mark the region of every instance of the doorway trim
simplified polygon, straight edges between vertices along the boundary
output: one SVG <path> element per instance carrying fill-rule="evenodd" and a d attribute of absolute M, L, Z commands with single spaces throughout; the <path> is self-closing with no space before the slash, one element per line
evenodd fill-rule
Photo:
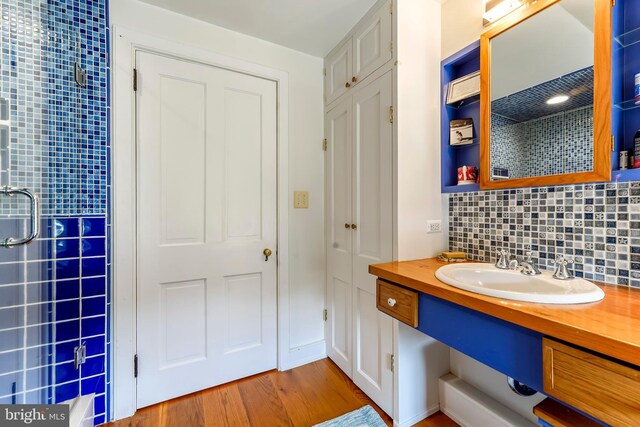
<path fill-rule="evenodd" d="M 136 385 L 133 362 L 136 349 L 136 284 L 137 280 L 136 261 L 137 250 L 136 209 L 136 150 L 135 127 L 136 123 L 135 96 L 132 83 L 136 51 L 145 51 L 192 61 L 272 80 L 277 84 L 277 239 L 277 284 L 278 370 L 286 369 L 288 364 L 289 335 L 288 226 L 288 116 L 289 83 L 287 72 L 241 60 L 191 46 L 150 36 L 120 27 L 111 27 L 112 58 L 111 63 L 111 93 L 112 207 L 112 284 L 111 311 L 113 316 L 111 322 L 112 366 L 110 380 L 107 386 L 112 394 L 114 420 L 132 416 L 136 410 Z"/>

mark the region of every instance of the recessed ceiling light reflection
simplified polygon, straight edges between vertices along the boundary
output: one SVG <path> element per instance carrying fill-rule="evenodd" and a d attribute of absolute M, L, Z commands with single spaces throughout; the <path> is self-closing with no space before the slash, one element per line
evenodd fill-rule
<path fill-rule="evenodd" d="M 569 98 L 569 96 L 565 95 L 558 95 L 547 100 L 546 103 L 550 105 L 553 105 L 562 103 L 566 102 Z"/>

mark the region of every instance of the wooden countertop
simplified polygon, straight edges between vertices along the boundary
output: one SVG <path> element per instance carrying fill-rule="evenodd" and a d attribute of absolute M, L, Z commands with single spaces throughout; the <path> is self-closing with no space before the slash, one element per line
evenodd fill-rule
<path fill-rule="evenodd" d="M 605 292 L 605 298 L 597 303 L 565 305 L 530 303 L 507 300 L 481 295 L 456 288 L 443 283 L 435 277 L 435 272 L 439 267 L 449 264 L 435 259 L 419 260 L 370 265 L 369 270 L 371 274 L 414 290 L 440 298 L 567 342 L 640 366 L 640 290 L 619 286 L 606 285 L 597 283 Z"/>

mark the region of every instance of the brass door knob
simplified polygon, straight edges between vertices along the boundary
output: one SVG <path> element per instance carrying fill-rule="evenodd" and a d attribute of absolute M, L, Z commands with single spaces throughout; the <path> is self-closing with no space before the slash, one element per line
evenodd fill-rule
<path fill-rule="evenodd" d="M 346 223 L 345 224 L 344 223 L 345 229 L 349 229 L 350 228 L 350 224 Z"/>
<path fill-rule="evenodd" d="M 345 86 L 346 88 L 350 88 L 351 86 L 352 85 L 348 82 L 344 84 L 346 85 Z"/>
<path fill-rule="evenodd" d="M 265 257 L 265 262 L 269 260 L 267 259 L 272 255 L 272 251 L 271 250 L 267 248 L 268 249 L 264 249 L 263 254 Z"/>
<path fill-rule="evenodd" d="M 353 76 L 351 81 L 355 83 L 358 79 L 357 78 L 356 76 Z"/>
<path fill-rule="evenodd" d="M 357 225 L 355 224 L 351 224 L 351 229 L 355 229 L 353 230 L 357 229 Z"/>

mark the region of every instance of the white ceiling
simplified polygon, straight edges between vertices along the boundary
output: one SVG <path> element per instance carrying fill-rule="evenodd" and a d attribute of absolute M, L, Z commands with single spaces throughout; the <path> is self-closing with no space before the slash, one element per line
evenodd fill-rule
<path fill-rule="evenodd" d="M 323 58 L 333 48 L 372 6 L 377 0 L 141 0 L 147 3 L 223 27 Z"/>

